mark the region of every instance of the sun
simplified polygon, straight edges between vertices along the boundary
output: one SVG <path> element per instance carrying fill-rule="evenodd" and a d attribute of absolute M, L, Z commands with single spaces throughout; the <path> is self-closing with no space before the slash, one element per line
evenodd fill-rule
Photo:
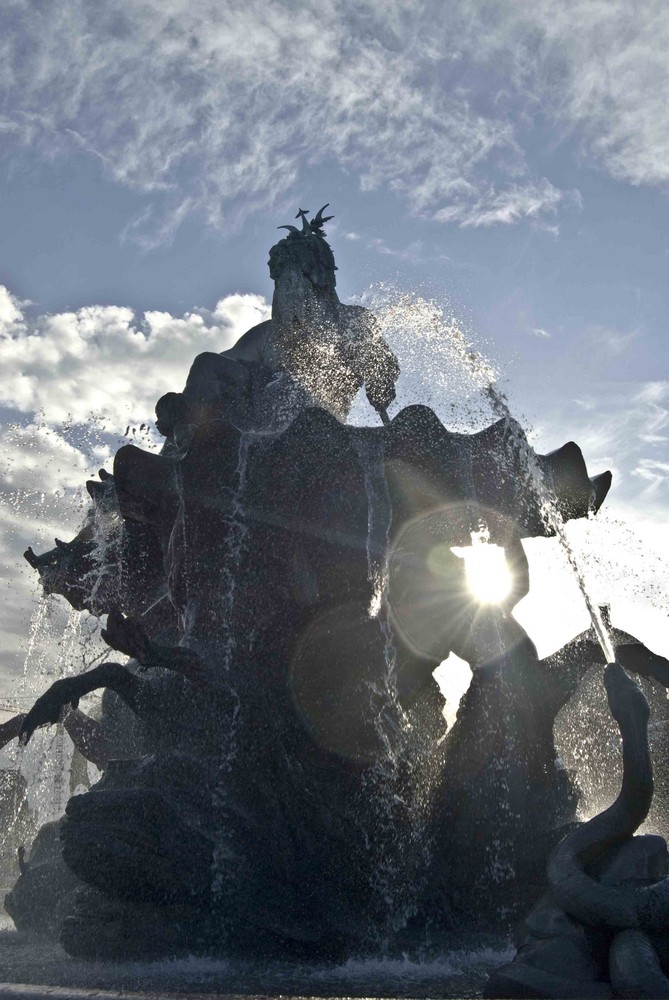
<path fill-rule="evenodd" d="M 474 540 L 472 546 L 454 548 L 453 552 L 464 560 L 468 588 L 479 603 L 486 604 L 499 604 L 511 593 L 512 579 L 506 561 L 504 550 L 501 546 Z"/>

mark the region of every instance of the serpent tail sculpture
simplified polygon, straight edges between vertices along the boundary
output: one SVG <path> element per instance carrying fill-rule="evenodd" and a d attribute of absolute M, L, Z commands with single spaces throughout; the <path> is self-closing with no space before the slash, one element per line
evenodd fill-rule
<path fill-rule="evenodd" d="M 485 990 L 485 997 L 568 997 L 585 998 L 626 997 L 669 998 L 665 936 L 669 921 L 669 859 L 664 839 L 653 835 L 633 836 L 648 814 L 653 795 L 652 769 L 648 741 L 649 706 L 643 693 L 618 662 L 605 667 L 604 678 L 609 707 L 619 727 L 623 746 L 623 779 L 619 795 L 609 808 L 569 833 L 551 853 L 546 871 L 551 890 L 537 901 L 517 930 L 518 951 L 513 961 L 492 973 Z"/>
<path fill-rule="evenodd" d="M 604 678 L 610 709 L 620 728 L 623 744 L 623 779 L 620 794 L 610 807 L 574 831 L 559 844 L 549 859 L 547 875 L 556 900 L 569 915 L 590 926 L 662 930 L 669 926 L 669 879 L 648 887 L 620 887 L 603 885 L 585 871 L 587 865 L 630 838 L 647 816 L 653 796 L 653 780 L 647 732 L 649 708 L 642 691 L 617 662 L 605 667 Z"/>

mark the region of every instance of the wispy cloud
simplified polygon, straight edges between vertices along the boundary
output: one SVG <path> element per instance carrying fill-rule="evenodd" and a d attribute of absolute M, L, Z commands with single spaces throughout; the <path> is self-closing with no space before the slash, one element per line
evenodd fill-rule
<path fill-rule="evenodd" d="M 420 0 L 408 6 L 399 0 L 365 0 L 352 6 L 341 0 L 310 0 L 296 13 L 292 3 L 139 0 L 90 5 L 83 0 L 12 0 L 3 6 L 0 59 L 3 112 L 0 122 L 6 145 L 20 141 L 51 156 L 76 150 L 94 156 L 115 181 L 154 196 L 147 212 L 126 232 L 147 244 L 168 240 L 183 216 L 195 210 L 216 225 L 295 194 L 306 169 L 330 161 L 357 175 L 363 190 L 384 187 L 403 198 L 414 211 L 446 222 L 475 227 L 530 221 L 548 226 L 558 209 L 568 202 L 550 179 L 532 175 L 523 147 L 533 118 L 538 112 L 563 134 L 575 137 L 584 155 L 617 177 L 635 184 L 665 184 L 669 179 L 669 65 L 669 25 L 664 0 L 553 3 L 511 4 L 503 0 Z"/>
<path fill-rule="evenodd" d="M 422 240 L 416 240 L 405 246 L 393 246 L 382 238 L 376 237 L 366 241 L 366 248 L 383 256 L 393 257 L 412 264 L 425 263 L 429 261 L 445 264 L 458 269 L 471 270 L 471 265 L 462 263 L 433 247 L 426 247 Z"/>
<path fill-rule="evenodd" d="M 588 334 L 599 350 L 603 349 L 609 356 L 614 357 L 624 353 L 627 349 L 630 346 L 642 336 L 642 331 L 637 328 L 630 330 L 622 331 L 600 326 L 594 326 L 589 329 Z"/>
<path fill-rule="evenodd" d="M 611 500 L 632 505 L 637 501 L 643 510 L 648 498 L 639 496 L 639 486 L 669 501 L 669 477 L 665 476 L 669 460 L 667 456 L 667 440 L 669 436 L 669 381 L 617 382 L 613 392 L 611 382 L 588 378 L 587 395 L 554 400 L 545 414 L 546 425 L 552 428 L 556 444 L 569 438 L 578 442 L 586 457 L 589 467 L 599 471 L 607 467 L 615 471 Z M 586 386 L 580 385 L 581 394 Z"/>
<path fill-rule="evenodd" d="M 524 220 L 532 220 L 548 225 L 545 218 L 555 214 L 564 194 L 544 178 L 539 183 L 513 184 L 503 191 L 488 190 L 473 202 L 470 198 L 456 198 L 453 204 L 439 210 L 435 214 L 435 220 L 443 222 L 457 222 L 464 227 L 485 227 L 497 224 L 512 224 Z"/>
<path fill-rule="evenodd" d="M 306 167 L 333 161 L 357 175 L 363 189 L 387 187 L 423 215 L 466 226 L 537 222 L 554 215 L 564 196 L 548 179 L 531 176 L 520 139 L 545 69 L 524 39 L 539 38 L 539 50 L 570 48 L 569 21 L 540 3 L 537 10 L 492 4 L 461 0 L 448 5 L 426 0 L 413 5 L 367 0 L 354 6 L 335 0 L 302 4 L 298 18 L 291 3 L 228 3 L 144 0 L 91 6 L 81 0 L 62 0 L 57 5 L 26 0 L 5 5 L 0 57 L 5 130 L 50 157 L 74 149 L 94 155 L 114 180 L 154 196 L 151 205 L 125 233 L 149 244 L 167 240 L 186 213 L 199 210 L 214 225 L 268 205 L 293 193 Z M 576 108 L 575 61 L 561 83 Z"/>
<path fill-rule="evenodd" d="M 407 261 L 414 262 L 425 259 L 423 255 L 423 245 L 421 241 L 415 241 L 406 247 L 402 248 L 390 246 L 387 242 L 380 238 L 374 238 L 367 243 L 368 247 L 381 255 L 395 257 Z"/>
<path fill-rule="evenodd" d="M 647 492 L 655 493 L 661 486 L 669 482 L 669 461 L 660 461 L 653 459 L 642 459 L 633 471 L 634 475 L 644 480 L 648 483 Z"/>
<path fill-rule="evenodd" d="M 647 0 L 631 5 L 624 0 L 610 0 L 605 4 L 580 2 L 557 6 L 544 0 L 536 7 L 547 45 L 557 45 L 563 68 L 563 79 L 554 88 L 555 112 L 581 136 L 585 152 L 594 157 L 615 177 L 637 184 L 666 184 L 669 179 L 669 118 L 666 111 L 669 92 L 669 66 L 665 55 L 669 46 L 669 20 L 664 0 Z"/>

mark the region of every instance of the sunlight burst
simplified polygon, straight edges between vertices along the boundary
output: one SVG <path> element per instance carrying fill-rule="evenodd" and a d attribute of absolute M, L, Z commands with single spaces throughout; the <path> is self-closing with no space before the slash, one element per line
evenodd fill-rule
<path fill-rule="evenodd" d="M 471 547 L 453 548 L 455 554 L 464 558 L 467 582 L 470 591 L 478 602 L 486 604 L 496 604 L 502 602 L 510 593 L 512 584 L 511 575 L 507 565 L 503 547 L 475 541 Z"/>

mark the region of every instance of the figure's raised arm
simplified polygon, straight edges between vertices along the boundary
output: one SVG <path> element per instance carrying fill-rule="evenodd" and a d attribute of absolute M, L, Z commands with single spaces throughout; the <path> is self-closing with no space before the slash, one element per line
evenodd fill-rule
<path fill-rule="evenodd" d="M 125 617 L 119 612 L 113 611 L 108 614 L 107 626 L 101 633 L 103 639 L 111 648 L 135 659 L 143 668 L 156 667 L 167 669 L 180 674 L 193 683 L 201 683 L 204 679 L 204 665 L 197 653 L 184 647 L 160 645 L 149 638 L 140 620 L 129 616 Z"/>
<path fill-rule="evenodd" d="M 350 316 L 351 338 L 353 349 L 353 365 L 359 378 L 364 382 L 367 397 L 370 403 L 385 420 L 387 408 L 395 398 L 395 387 L 400 371 L 398 359 L 383 337 L 378 322 L 370 311 L 361 307 L 347 307 Z"/>
<path fill-rule="evenodd" d="M 60 720 L 62 710 L 68 705 L 76 709 L 80 698 L 101 688 L 112 688 L 132 711 L 141 716 L 146 713 L 152 700 L 151 689 L 149 683 L 131 672 L 127 667 L 117 663 L 109 662 L 100 665 L 80 675 L 62 678 L 54 682 L 46 692 L 39 697 L 23 721 L 19 735 L 19 742 L 23 745 L 27 744 L 36 729 L 56 723 Z"/>

